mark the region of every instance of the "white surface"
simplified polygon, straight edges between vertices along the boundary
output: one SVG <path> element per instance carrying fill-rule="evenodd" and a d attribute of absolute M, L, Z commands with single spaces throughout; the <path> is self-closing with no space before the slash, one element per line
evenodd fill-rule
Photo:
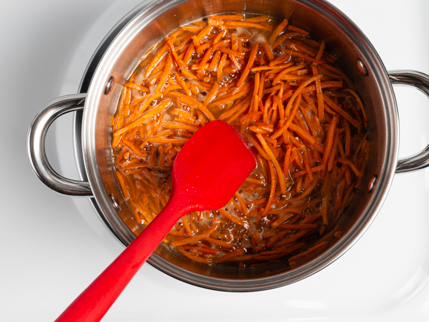
<path fill-rule="evenodd" d="M 40 108 L 49 101 L 61 95 L 75 93 L 86 65 L 97 45 L 118 19 L 135 6 L 137 0 L 120 1 L 110 0 L 76 1 L 54 0 L 24 1 L 2 0 L 0 4 L 1 48 L 0 54 L 1 92 L 2 184 L 0 188 L 2 211 L 0 226 L 0 321 L 52 321 L 124 248 L 104 227 L 86 199 L 78 199 L 60 195 L 45 187 L 34 175 L 27 158 L 26 141 L 29 124 Z M 234 294 L 211 291 L 188 285 L 165 275 L 148 265 L 144 266 L 105 317 L 104 321 L 402 321 L 429 321 L 429 198 L 429 169 L 408 174 L 396 175 L 389 195 L 382 210 L 369 230 L 349 252 L 323 271 L 297 284 L 266 292 Z M 393 1 L 385 0 L 332 0 L 334 4 L 358 24 L 375 46 L 388 69 L 415 69 L 429 74 L 428 2 L 424 0 Z M 429 144 L 429 100 L 414 89 L 395 88 L 401 117 L 401 156 L 412 154 Z M 50 161 L 58 171 L 68 176 L 74 176 L 74 161 L 71 149 L 71 117 L 64 117 L 55 126 L 48 141 Z"/>

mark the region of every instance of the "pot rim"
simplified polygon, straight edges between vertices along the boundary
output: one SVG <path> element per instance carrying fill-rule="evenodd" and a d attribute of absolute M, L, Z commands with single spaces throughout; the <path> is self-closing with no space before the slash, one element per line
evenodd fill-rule
<path fill-rule="evenodd" d="M 299 281 L 323 269 L 340 257 L 356 243 L 372 223 L 383 204 L 391 185 L 396 168 L 399 145 L 399 124 L 396 100 L 388 74 L 377 52 L 363 32 L 343 13 L 331 4 L 323 0 L 302 0 L 298 2 L 319 12 L 338 26 L 352 41 L 364 55 L 367 62 L 367 68 L 371 71 L 379 86 L 386 117 L 387 133 L 384 169 L 378 176 L 378 180 L 370 203 L 356 223 L 341 239 L 326 252 L 309 262 L 293 270 L 272 276 L 252 279 L 240 280 L 213 278 L 201 275 L 185 270 L 170 263 L 157 254 L 153 254 L 148 261 L 152 265 L 166 274 L 188 283 L 210 289 L 226 291 L 257 291 L 275 288 Z M 97 66 L 90 82 L 82 119 L 82 129 L 81 140 L 74 141 L 82 144 L 83 168 L 80 169 L 82 176 L 86 176 L 89 182 L 94 196 L 93 203 L 100 215 L 114 234 L 127 246 L 135 237 L 123 223 L 119 231 L 116 223 L 112 224 L 105 212 L 114 215 L 115 211 L 101 180 L 95 156 L 95 112 L 97 108 L 98 98 L 103 93 L 106 82 L 110 77 L 108 73 L 124 46 L 140 31 L 141 27 L 163 12 L 188 0 L 168 0 L 154 3 L 148 6 L 144 3 L 136 8 L 133 13 L 138 12 L 122 29 L 110 44 Z"/>

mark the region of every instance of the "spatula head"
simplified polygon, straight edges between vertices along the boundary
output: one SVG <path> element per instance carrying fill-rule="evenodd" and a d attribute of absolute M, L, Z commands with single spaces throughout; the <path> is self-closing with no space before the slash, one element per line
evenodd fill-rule
<path fill-rule="evenodd" d="M 237 190 L 256 166 L 256 159 L 254 154 L 245 143 L 240 135 L 233 128 L 223 121 L 212 121 L 201 128 L 189 139 L 177 156 L 173 165 L 172 195 L 176 194 L 187 200 L 193 211 L 202 210 L 215 210 L 225 206 Z"/>

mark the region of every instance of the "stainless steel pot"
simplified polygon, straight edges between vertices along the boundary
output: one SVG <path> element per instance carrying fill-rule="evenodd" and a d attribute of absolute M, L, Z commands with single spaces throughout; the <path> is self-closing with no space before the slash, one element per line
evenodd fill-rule
<path fill-rule="evenodd" d="M 368 118 L 371 153 L 365 180 L 341 221 L 343 234 L 341 238 L 331 242 L 330 247 L 316 257 L 294 269 L 289 269 L 282 262 L 272 263 L 263 266 L 246 269 L 210 266 L 192 262 L 160 245 L 148 262 L 162 271 L 185 282 L 212 289 L 228 291 L 251 291 L 269 289 L 293 283 L 314 274 L 336 260 L 354 244 L 370 225 L 385 199 L 395 173 L 419 169 L 429 165 L 429 147 L 413 157 L 397 161 L 399 128 L 397 107 L 392 84 L 410 85 L 418 88 L 429 96 L 429 76 L 415 71 L 397 71 L 388 73 L 374 48 L 359 28 L 335 7 L 323 0 L 285 0 L 281 1 L 257 0 L 164 0 L 145 6 L 125 25 L 112 41 L 95 69 L 87 94 L 79 94 L 61 97 L 51 102 L 40 111 L 31 125 L 29 134 L 28 151 L 34 171 L 47 186 L 56 191 L 67 195 L 93 197 L 100 214 L 110 229 L 127 246 L 143 228 L 136 221 L 124 202 L 114 171 L 111 142 L 110 116 L 114 114 L 123 84 L 148 48 L 180 26 L 205 16 L 228 12 L 255 13 L 272 16 L 279 19 L 287 18 L 295 25 L 310 31 L 314 37 L 325 40 L 330 50 L 335 54 L 362 96 Z M 81 152 L 87 181 L 70 180 L 56 173 L 49 164 L 45 151 L 45 138 L 48 128 L 56 118 L 68 112 L 83 109 L 81 125 Z"/>

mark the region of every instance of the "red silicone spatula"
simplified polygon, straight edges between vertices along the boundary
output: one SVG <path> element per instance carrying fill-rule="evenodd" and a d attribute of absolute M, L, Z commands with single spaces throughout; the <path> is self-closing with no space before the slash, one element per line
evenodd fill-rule
<path fill-rule="evenodd" d="M 254 155 L 243 142 L 240 136 L 227 124 L 221 121 L 214 121 L 207 124 L 197 131 L 183 147 L 177 156 L 173 165 L 171 197 L 163 210 L 100 276 L 61 314 L 56 321 L 99 321 L 104 315 L 136 273 L 170 230 L 182 216 L 193 211 L 214 210 L 224 207 L 236 191 L 255 167 L 256 163 Z"/>

